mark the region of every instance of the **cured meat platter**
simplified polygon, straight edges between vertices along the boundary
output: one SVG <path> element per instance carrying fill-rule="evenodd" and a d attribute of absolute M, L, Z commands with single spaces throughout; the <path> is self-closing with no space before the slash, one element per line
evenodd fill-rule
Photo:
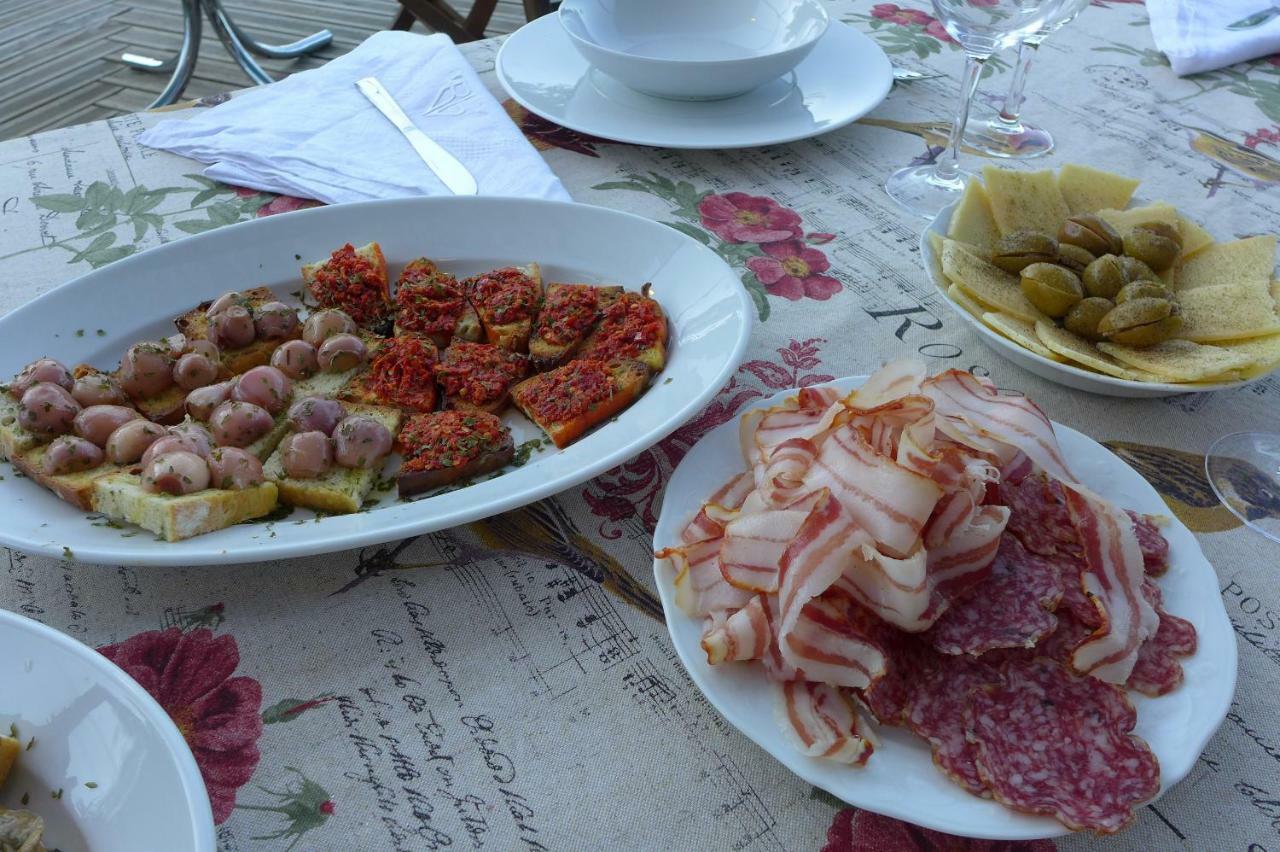
<path fill-rule="evenodd" d="M 854 805 L 953 834 L 994 839 L 1028 839 L 1084 830 L 1103 834 L 1121 830 L 1144 805 L 1184 778 L 1229 708 L 1235 682 L 1236 645 L 1210 564 L 1149 483 L 1102 445 L 1046 417 L 1026 398 L 1003 396 L 966 373 L 925 377 L 922 366 L 897 362 L 875 375 L 778 395 L 703 437 L 673 474 L 655 536 L 655 574 L 676 650 L 697 685 L 728 720 L 798 775 Z M 887 449 L 902 467 L 953 464 L 953 475 L 905 476 L 874 462 Z"/>

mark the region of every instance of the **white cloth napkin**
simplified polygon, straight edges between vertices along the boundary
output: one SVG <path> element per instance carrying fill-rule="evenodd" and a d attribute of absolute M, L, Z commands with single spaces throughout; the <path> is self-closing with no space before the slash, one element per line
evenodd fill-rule
<path fill-rule="evenodd" d="M 1156 47 L 1167 56 L 1175 73 L 1182 76 L 1225 67 L 1243 61 L 1280 52 L 1280 0 L 1147 0 L 1146 6 Z"/>
<path fill-rule="evenodd" d="M 204 174 L 219 181 L 331 203 L 406 196 L 451 194 L 392 124 L 369 103 L 353 83 L 362 77 L 375 76 L 421 129 L 461 161 L 477 179 L 479 194 L 569 200 L 566 189 L 484 86 L 468 62 L 446 36 L 386 31 L 374 34 L 354 50 L 322 66 L 252 90 L 190 118 L 163 121 L 140 135 L 141 143 L 212 164 Z"/>

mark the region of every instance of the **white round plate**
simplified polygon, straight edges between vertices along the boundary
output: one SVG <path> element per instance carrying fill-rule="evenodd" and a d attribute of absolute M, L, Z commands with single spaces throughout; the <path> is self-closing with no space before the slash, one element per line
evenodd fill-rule
<path fill-rule="evenodd" d="M 25 551 L 106 564 L 191 565 L 261 561 L 349 549 L 455 526 L 525 505 L 598 475 L 655 444 L 702 408 L 738 367 L 750 334 L 754 309 L 737 276 L 714 252 L 670 227 L 633 215 L 580 204 L 504 198 L 451 197 L 399 199 L 322 207 L 247 222 L 196 235 L 121 260 L 60 287 L 0 320 L 0 376 L 10 376 L 33 358 L 45 355 L 112 368 L 130 343 L 173 333 L 172 318 L 228 289 L 267 285 L 289 303 L 296 303 L 300 262 L 324 257 L 345 243 L 380 242 L 394 278 L 406 262 L 424 254 L 460 277 L 506 265 L 539 261 L 546 281 L 616 283 L 635 291 L 649 281 L 670 322 L 669 362 L 644 396 L 628 409 L 563 451 L 544 446 L 524 466 L 457 490 L 409 502 L 398 502 L 393 490 L 365 511 L 313 520 L 303 509 L 275 523 L 244 524 L 176 543 L 158 542 L 152 534 L 91 521 L 84 513 L 1 465 L 0 504 L 6 507 L 0 542 Z M 504 415 L 517 444 L 543 433 L 517 413 Z"/>
<path fill-rule="evenodd" d="M 873 40 L 844 23 L 833 21 L 812 52 L 790 73 L 741 96 L 715 101 L 678 101 L 643 95 L 590 67 L 574 47 L 556 16 L 544 16 L 522 27 L 504 42 L 495 61 L 498 78 L 511 97 L 530 111 L 570 129 L 621 142 L 674 149 L 737 148 L 778 144 L 814 136 L 845 126 L 874 109 L 887 95 L 893 83 L 892 67 L 886 55 Z"/>
<path fill-rule="evenodd" d="M 774 720 L 772 688 L 760 666 L 754 663 L 710 666 L 701 647 L 702 622 L 683 613 L 674 602 L 673 569 L 665 560 L 655 560 L 655 576 L 673 643 L 687 671 L 715 708 L 735 727 L 803 779 L 856 806 L 951 834 L 990 839 L 1028 839 L 1063 835 L 1067 830 L 1054 819 L 1021 815 L 987 799 L 973 796 L 946 778 L 933 764 L 928 745 L 903 729 L 877 727 L 882 742 L 864 769 L 856 769 L 800 755 L 786 743 Z M 1162 530 L 1169 542 L 1170 569 L 1159 580 L 1167 610 L 1192 622 L 1198 632 L 1198 653 L 1181 659 L 1186 681 L 1171 694 L 1155 699 L 1129 693 L 1139 713 L 1136 733 L 1148 742 L 1160 761 L 1162 793 L 1186 776 L 1229 709 L 1236 681 L 1237 643 L 1218 591 L 1216 576 L 1191 532 L 1173 517 Z M 680 532 L 712 492 L 744 467 L 738 440 L 738 423 L 732 420 L 707 434 L 686 455 L 670 478 L 654 538 L 655 549 L 677 545 Z M 1146 513 L 1165 515 L 1168 506 L 1140 475 L 1103 446 L 1071 428 L 1054 424 L 1063 452 L 1080 481 L 1117 504 Z M 837 379 L 833 384 L 845 392 L 859 386 L 866 377 Z M 759 408 L 775 405 L 795 391 L 785 391 L 750 407 Z"/>
<path fill-rule="evenodd" d="M 1263 377 L 1257 376 L 1245 381 L 1188 384 L 1183 383 L 1136 382 L 1105 375 L 1066 363 L 1048 359 L 1021 346 L 993 330 L 963 307 L 955 303 L 946 293 L 949 283 L 941 273 L 941 262 L 930 240 L 930 233 L 944 237 L 957 204 L 953 204 L 940 211 L 921 235 L 920 252 L 926 273 L 948 306 L 991 346 L 1002 355 L 1037 376 L 1067 387 L 1101 395 L 1131 398 L 1150 398 L 1237 388 Z"/>
<path fill-rule="evenodd" d="M 0 609 L 0 732 L 7 734 L 13 723 L 24 746 L 34 736 L 36 744 L 20 753 L 17 766 L 0 793 L 0 806 L 33 810 L 46 822 L 44 846 L 64 852 L 134 852 L 145 849 L 164 849 L 173 852 L 213 852 L 216 847 L 212 810 L 197 764 L 181 734 L 162 707 L 128 675 L 96 651 L 48 626 Z M 29 794 L 29 804 L 21 805 L 23 793 Z M 52 794 L 61 788 L 62 796 L 55 800 Z"/>

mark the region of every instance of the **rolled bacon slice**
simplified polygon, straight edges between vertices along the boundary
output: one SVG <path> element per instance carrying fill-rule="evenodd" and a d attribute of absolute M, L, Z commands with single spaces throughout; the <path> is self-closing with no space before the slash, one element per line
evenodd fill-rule
<path fill-rule="evenodd" d="M 732 586 L 724 580 L 719 559 L 720 539 L 713 539 L 686 546 L 662 549 L 655 554 L 657 558 L 670 560 L 677 571 L 674 581 L 676 604 L 690 616 L 704 617 L 743 607 L 750 601 L 753 593 Z"/>
<path fill-rule="evenodd" d="M 953 437 L 980 450 L 988 451 L 992 440 L 1022 452 L 1047 473 L 1065 483 L 1076 482 L 1059 447 L 1051 423 L 1038 406 L 1025 397 L 1000 395 L 993 389 L 965 371 L 951 370 L 923 381 L 922 392 L 934 401 L 937 413 L 945 419 Z M 1004 460 L 1012 462 L 1016 454 L 1007 453 Z"/>
<path fill-rule="evenodd" d="M 1066 505 L 1084 552 L 1083 588 L 1098 604 L 1103 614 L 1103 623 L 1072 655 L 1071 664 L 1078 671 L 1110 683 L 1124 684 L 1135 664 L 1141 644 L 1158 630 L 1158 615 L 1142 591 L 1145 569 L 1132 518 L 1122 509 L 1080 488 L 1064 488 Z"/>
<path fill-rule="evenodd" d="M 780 654 L 785 662 L 804 671 L 807 678 L 838 686 L 864 689 L 885 674 L 885 651 L 854 622 L 845 617 L 844 610 L 836 603 L 819 597 L 806 604 L 787 633 L 780 636 Z"/>
<path fill-rule="evenodd" d="M 915 548 L 925 524 L 943 493 L 939 487 L 927 477 L 899 465 L 893 459 L 877 453 L 852 424 L 833 429 L 826 437 L 806 479 L 806 485 L 813 489 L 828 488 L 860 526 L 870 534 L 885 552 L 897 555 L 907 554 Z"/>
<path fill-rule="evenodd" d="M 766 654 L 773 637 L 762 596 L 757 595 L 748 604 L 731 615 L 720 624 L 711 627 L 703 636 L 701 644 L 711 665 L 729 662 L 760 659 Z"/>
<path fill-rule="evenodd" d="M 780 727 L 800 752 L 806 755 L 858 766 L 864 765 L 877 746 L 853 702 L 846 693 L 828 684 L 797 681 L 778 684 L 776 715 Z"/>

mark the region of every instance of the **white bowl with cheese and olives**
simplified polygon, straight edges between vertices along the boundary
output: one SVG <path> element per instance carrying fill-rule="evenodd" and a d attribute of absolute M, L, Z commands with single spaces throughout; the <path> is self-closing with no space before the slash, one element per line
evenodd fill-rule
<path fill-rule="evenodd" d="M 958 314 L 999 353 L 1044 379 L 1087 392 L 1123 397 L 1156 397 L 1233 388 L 1260 378 L 1280 366 L 1280 285 L 1273 277 L 1276 237 L 1269 235 L 1220 242 L 1168 203 L 1133 203 L 1137 180 L 1070 163 L 1057 172 L 1017 172 L 988 166 L 981 181 L 974 179 L 960 201 L 942 211 L 923 232 L 920 248 L 926 272 Z"/>

